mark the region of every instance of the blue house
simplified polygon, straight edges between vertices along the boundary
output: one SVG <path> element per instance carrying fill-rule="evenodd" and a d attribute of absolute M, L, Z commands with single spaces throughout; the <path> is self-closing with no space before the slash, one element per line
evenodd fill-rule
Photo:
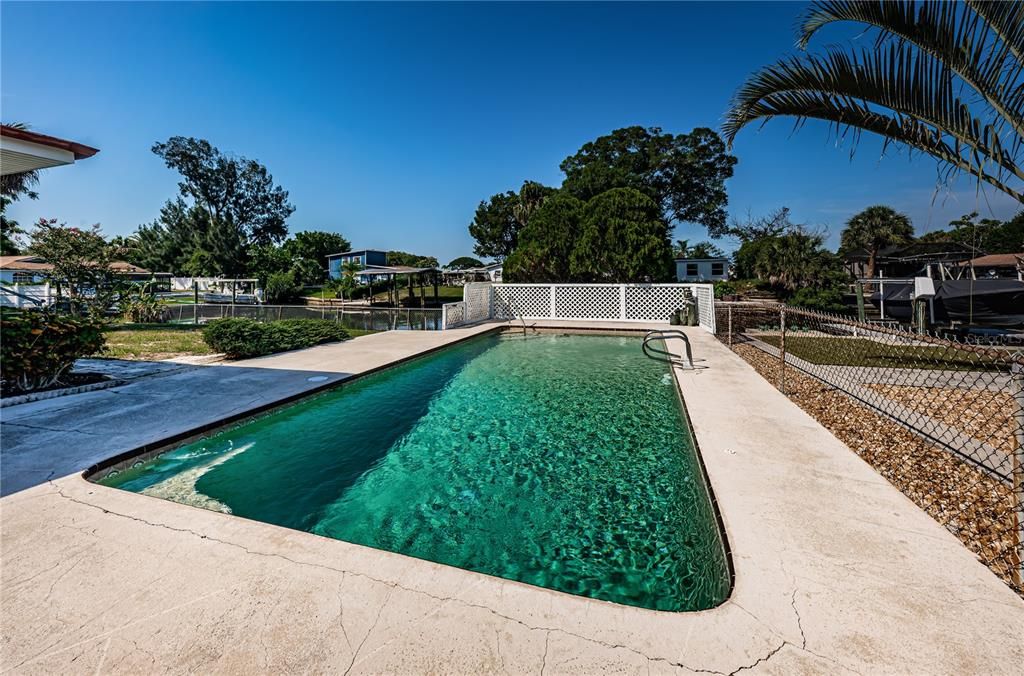
<path fill-rule="evenodd" d="M 387 252 L 382 250 L 376 250 L 369 249 L 365 250 L 357 250 L 335 254 L 328 255 L 328 266 L 330 278 L 335 279 L 340 279 L 342 275 L 341 269 L 343 264 L 353 261 L 357 262 L 363 267 L 382 267 L 387 266 Z"/>

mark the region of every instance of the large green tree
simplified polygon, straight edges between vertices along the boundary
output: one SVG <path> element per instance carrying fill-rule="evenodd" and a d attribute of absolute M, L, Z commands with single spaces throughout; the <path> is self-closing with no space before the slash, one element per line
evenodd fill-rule
<path fill-rule="evenodd" d="M 140 226 L 132 238 L 135 244 L 128 249 L 128 258 L 132 263 L 155 272 L 169 272 L 182 275 L 196 248 L 210 249 L 211 244 L 207 240 L 207 234 L 210 227 L 210 217 L 201 206 L 190 206 L 180 197 L 174 200 L 168 200 L 161 209 L 157 218 L 151 223 Z M 210 259 L 227 258 L 210 253 Z"/>
<path fill-rule="evenodd" d="M 273 178 L 265 166 L 254 160 L 224 154 L 206 140 L 175 135 L 166 141 L 154 144 L 152 151 L 164 160 L 168 167 L 178 171 L 182 179 L 179 183 L 180 194 L 205 209 L 212 223 L 234 228 L 245 241 L 255 244 L 280 243 L 287 235 L 287 219 L 295 210 L 288 200 L 288 192 L 274 183 Z"/>
<path fill-rule="evenodd" d="M 571 268 L 571 256 L 580 236 L 585 203 L 567 193 L 558 192 L 545 200 L 519 234 L 519 243 L 512 255 L 504 262 L 503 279 L 524 282 L 547 283 L 575 281 Z"/>
<path fill-rule="evenodd" d="M 639 191 L 655 202 L 661 219 L 667 223 L 690 222 L 705 225 L 712 236 L 717 236 L 726 226 L 727 195 L 724 182 L 732 176 L 736 158 L 726 152 L 725 144 L 716 132 L 707 128 L 696 128 L 688 134 L 673 135 L 655 127 L 634 126 L 616 130 L 585 144 L 575 154 L 562 161 L 561 168 L 566 176 L 562 188 L 583 201 L 587 201 L 613 188 L 629 188 Z"/>
<path fill-rule="evenodd" d="M 1006 222 L 995 219 L 980 218 L 977 213 L 968 214 L 950 223 L 950 229 L 932 231 L 919 237 L 917 241 L 928 242 L 953 242 L 965 244 L 982 253 L 989 254 L 1017 253 L 1024 252 L 1024 210 Z"/>
<path fill-rule="evenodd" d="M 388 265 L 415 267 L 419 268 L 434 267 L 439 267 L 439 263 L 436 257 L 430 256 L 426 256 L 400 251 L 389 251 L 387 254 Z"/>
<path fill-rule="evenodd" d="M 631 282 L 662 281 L 670 278 L 673 262 L 668 227 L 656 202 L 639 190 L 632 188 L 614 188 L 598 195 L 585 204 L 579 235 L 570 256 L 570 275 L 580 281 L 605 282 Z"/>
<path fill-rule="evenodd" d="M 864 47 L 829 47 L 821 55 L 804 55 L 779 61 L 750 76 L 734 96 L 722 130 L 730 146 L 743 127 L 783 116 L 796 118 L 798 128 L 805 119 L 826 120 L 840 138 L 858 139 L 861 131 L 879 135 L 887 142 L 934 157 L 948 176 L 962 171 L 1024 203 L 1024 164 L 1020 163 L 1024 142 L 1024 3 L 971 0 L 964 2 L 916 2 L 912 0 L 819 0 L 812 2 L 799 21 L 798 44 L 804 50 L 820 29 L 836 22 L 864 27 L 874 40 L 860 40 Z"/>
<path fill-rule="evenodd" d="M 463 270 L 471 268 L 476 268 L 483 267 L 484 264 L 478 259 L 466 256 L 461 256 L 451 261 L 446 267 L 446 268 L 453 270 Z"/>
<path fill-rule="evenodd" d="M 525 181 L 518 192 L 508 191 L 496 194 L 487 200 L 481 201 L 469 226 L 470 235 L 475 239 L 474 253 L 483 257 L 493 258 L 502 261 L 514 251 L 518 242 L 518 233 L 527 225 L 530 217 L 556 189 L 531 181 Z"/>
<path fill-rule="evenodd" d="M 283 243 L 283 249 L 291 259 L 291 268 L 297 283 L 307 285 L 318 285 L 324 282 L 327 275 L 328 255 L 345 252 L 351 250 L 351 244 L 347 238 L 336 232 L 310 230 L 298 232 Z"/>
<path fill-rule="evenodd" d="M 865 272 L 867 277 L 873 277 L 879 250 L 884 247 L 908 242 L 913 239 L 914 231 L 909 217 L 887 206 L 874 205 L 852 216 L 841 233 L 841 251 L 848 253 L 856 249 L 864 249 L 868 255 Z"/>

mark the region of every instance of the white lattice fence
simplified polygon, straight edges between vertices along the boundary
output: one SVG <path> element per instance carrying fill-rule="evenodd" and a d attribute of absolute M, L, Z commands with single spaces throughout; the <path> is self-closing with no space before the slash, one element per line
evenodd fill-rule
<path fill-rule="evenodd" d="M 700 325 L 710 331 L 715 331 L 713 288 L 707 284 L 506 284 L 475 283 L 466 286 L 463 303 L 446 304 L 443 325 L 446 328 L 490 318 L 506 320 L 515 318 L 532 319 L 597 320 L 635 322 L 668 322 L 672 314 L 684 306 L 685 290 L 689 291 L 698 301 Z"/>
<path fill-rule="evenodd" d="M 554 317 L 562 319 L 601 319 L 616 320 L 622 317 L 622 308 L 621 287 L 617 285 L 551 285 L 554 296 Z"/>
<path fill-rule="evenodd" d="M 602 320 L 636 322 L 668 322 L 672 314 L 684 306 L 684 290 L 688 289 L 698 299 L 700 325 L 709 330 L 714 331 L 713 289 L 709 284 L 494 284 L 493 289 L 493 316 L 498 319 L 522 318 L 529 319 Z"/>
<path fill-rule="evenodd" d="M 699 324 L 713 333 L 716 332 L 713 286 L 706 284 L 697 284 L 693 286 L 693 290 L 698 302 Z"/>
<path fill-rule="evenodd" d="M 669 321 L 671 314 L 683 306 L 685 285 L 626 285 L 624 288 L 626 300 L 625 306 L 626 312 L 625 321 L 644 321 L 665 322 Z"/>
<path fill-rule="evenodd" d="M 442 305 L 442 328 L 446 329 L 455 327 L 466 322 L 466 302 L 455 302 Z"/>
<path fill-rule="evenodd" d="M 494 317 L 498 319 L 511 319 L 516 317 L 533 318 L 546 318 L 551 317 L 553 312 L 552 301 L 552 285 L 513 285 L 499 284 L 493 286 L 494 298 Z"/>
<path fill-rule="evenodd" d="M 493 297 L 492 284 L 488 282 L 467 283 L 463 289 L 464 302 L 466 306 L 465 322 L 476 322 L 491 318 L 493 314 Z"/>

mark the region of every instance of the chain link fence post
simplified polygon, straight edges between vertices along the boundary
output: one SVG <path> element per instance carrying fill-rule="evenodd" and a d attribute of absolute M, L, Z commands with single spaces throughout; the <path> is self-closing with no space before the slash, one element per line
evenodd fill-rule
<path fill-rule="evenodd" d="M 1015 501 L 1015 522 L 1016 546 L 1010 556 L 1012 569 L 1011 574 L 1013 582 L 1020 590 L 1024 585 L 1024 365 L 1019 361 L 1015 361 L 1012 366 L 1015 394 L 1016 409 L 1014 419 L 1016 427 L 1015 434 L 1015 446 L 1012 472 L 1013 486 L 1013 493 Z"/>
<path fill-rule="evenodd" d="M 780 310 L 780 360 L 778 382 L 778 389 L 785 394 L 785 379 L 786 345 L 786 311 L 784 305 Z"/>

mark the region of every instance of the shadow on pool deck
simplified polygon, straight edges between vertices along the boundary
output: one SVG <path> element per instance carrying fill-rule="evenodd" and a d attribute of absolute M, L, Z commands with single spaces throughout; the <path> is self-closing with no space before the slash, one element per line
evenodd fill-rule
<path fill-rule="evenodd" d="M 167 440 L 188 435 L 228 419 L 246 415 L 334 385 L 348 379 L 497 328 L 491 324 L 442 332 L 392 332 L 367 335 L 348 341 L 254 359 L 204 366 L 184 365 L 166 362 L 141 362 L 120 372 L 133 374 L 135 379 L 123 386 L 3 408 L 0 430 L 3 439 L 0 451 L 0 495 L 5 496 L 87 468 L 115 456 Z"/>

